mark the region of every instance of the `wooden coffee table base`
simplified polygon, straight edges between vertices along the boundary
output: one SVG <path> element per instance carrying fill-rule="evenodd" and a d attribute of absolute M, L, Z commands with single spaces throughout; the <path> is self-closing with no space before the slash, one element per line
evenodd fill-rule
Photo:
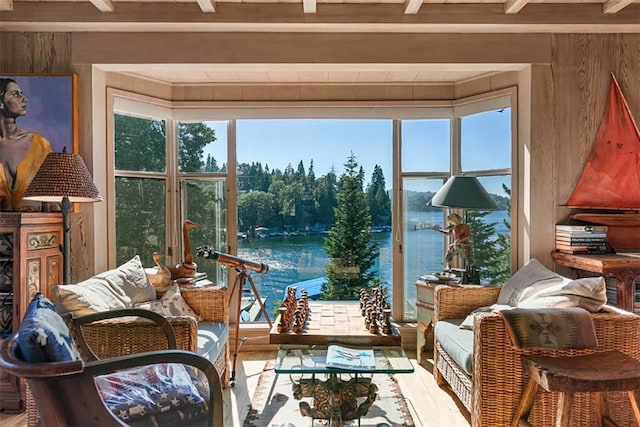
<path fill-rule="evenodd" d="M 370 379 L 357 375 L 347 380 L 342 380 L 339 373 L 330 373 L 327 380 L 323 381 L 313 375 L 309 378 L 302 378 L 292 386 L 293 397 L 298 400 L 307 397 L 313 398 L 313 408 L 309 403 L 304 401 L 299 403 L 301 414 L 312 418 L 329 420 L 329 427 L 342 427 L 344 422 L 360 418 L 365 415 L 376 400 L 378 388 Z M 367 397 L 362 403 L 358 404 L 357 398 Z"/>

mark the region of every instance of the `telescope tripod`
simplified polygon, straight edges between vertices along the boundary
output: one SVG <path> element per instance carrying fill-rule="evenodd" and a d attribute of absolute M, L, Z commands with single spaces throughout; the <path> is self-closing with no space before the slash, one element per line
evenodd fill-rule
<path fill-rule="evenodd" d="M 237 300 L 235 324 L 235 342 L 234 346 L 232 370 L 230 378 L 230 384 L 232 387 L 235 383 L 235 379 L 237 355 L 240 347 L 246 340 L 244 336 L 241 340 L 239 336 L 240 324 L 240 320 L 242 296 L 242 291 L 248 278 L 250 289 L 253 293 L 270 328 L 272 327 L 272 323 L 263 303 L 258 293 L 251 275 L 249 274 L 244 266 L 235 268 L 237 275 L 231 290 L 231 298 L 235 295 L 237 289 Z"/>

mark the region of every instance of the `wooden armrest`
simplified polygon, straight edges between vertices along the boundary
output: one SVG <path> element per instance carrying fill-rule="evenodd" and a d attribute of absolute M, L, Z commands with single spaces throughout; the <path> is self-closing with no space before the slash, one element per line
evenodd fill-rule
<path fill-rule="evenodd" d="M 226 287 L 210 286 L 201 287 L 193 286 L 184 287 L 180 289 L 181 294 L 189 306 L 201 317 L 201 321 L 206 322 L 221 322 L 227 324 L 229 323 L 229 302 L 228 291 Z"/>
<path fill-rule="evenodd" d="M 501 289 L 500 287 L 491 287 L 475 285 L 452 286 L 446 285 L 438 285 L 435 289 L 435 297 L 434 322 L 444 319 L 464 318 L 474 310 L 478 308 L 495 304 Z"/>

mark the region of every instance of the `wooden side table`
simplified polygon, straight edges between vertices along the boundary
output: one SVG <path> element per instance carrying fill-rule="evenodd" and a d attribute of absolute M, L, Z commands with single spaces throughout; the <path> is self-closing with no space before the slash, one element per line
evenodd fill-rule
<path fill-rule="evenodd" d="M 433 348 L 433 324 L 432 320 L 434 315 L 434 292 L 436 284 L 427 281 L 419 280 L 416 282 L 417 294 L 417 299 L 416 303 L 417 311 L 417 362 L 420 364 L 423 358 L 423 352 Z"/>
<path fill-rule="evenodd" d="M 553 252 L 552 255 L 554 262 L 558 265 L 570 268 L 574 273 L 574 277 L 580 277 L 582 272 L 586 271 L 615 277 L 617 281 L 617 297 L 616 306 L 627 311 L 634 312 L 635 291 L 636 281 L 640 280 L 640 257 L 622 255 L 618 254 L 584 255 Z"/>

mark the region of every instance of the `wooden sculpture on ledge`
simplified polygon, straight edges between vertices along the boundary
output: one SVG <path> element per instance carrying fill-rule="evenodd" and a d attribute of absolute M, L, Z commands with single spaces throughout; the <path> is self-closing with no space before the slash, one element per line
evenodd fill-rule
<path fill-rule="evenodd" d="M 186 220 L 183 225 L 183 236 L 184 258 L 184 262 L 173 267 L 169 267 L 171 274 L 171 279 L 174 280 L 184 278 L 190 278 L 194 277 L 197 271 L 197 266 L 193 258 L 191 251 L 188 233 L 190 229 L 199 227 L 199 224 L 196 223 L 189 220 Z"/>
<path fill-rule="evenodd" d="M 171 282 L 171 272 L 168 266 L 160 260 L 162 255 L 156 252 L 152 253 L 152 257 L 157 267 L 153 268 L 145 269 L 146 275 L 149 281 L 154 287 L 158 291 L 164 291 L 170 286 Z"/>

